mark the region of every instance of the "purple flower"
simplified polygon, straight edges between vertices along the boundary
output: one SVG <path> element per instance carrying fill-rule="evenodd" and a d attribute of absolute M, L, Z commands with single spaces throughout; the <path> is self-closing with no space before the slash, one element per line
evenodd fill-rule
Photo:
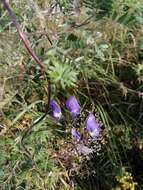
<path fill-rule="evenodd" d="M 75 117 L 79 116 L 80 112 L 80 107 L 77 100 L 74 96 L 71 96 L 66 102 L 66 106 L 67 108 L 70 112 L 73 118 L 77 118 Z"/>
<path fill-rule="evenodd" d="M 80 133 L 79 133 L 75 127 L 73 127 L 71 131 L 73 137 L 78 141 L 80 141 L 81 137 Z"/>
<path fill-rule="evenodd" d="M 51 100 L 50 103 L 50 107 L 52 111 L 53 116 L 54 118 L 59 120 L 60 118 L 61 120 L 62 115 L 60 106 L 59 106 L 55 100 Z"/>
<path fill-rule="evenodd" d="M 99 137 L 101 130 L 101 126 L 97 121 L 94 115 L 95 114 L 90 113 L 87 118 L 86 121 L 86 129 L 88 133 L 89 133 L 92 138 L 96 138 Z"/>

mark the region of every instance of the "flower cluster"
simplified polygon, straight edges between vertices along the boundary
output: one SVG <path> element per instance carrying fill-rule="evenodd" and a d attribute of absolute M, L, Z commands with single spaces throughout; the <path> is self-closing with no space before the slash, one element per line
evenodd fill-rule
<path fill-rule="evenodd" d="M 101 125 L 97 120 L 94 114 L 90 112 L 85 120 L 85 126 L 83 130 L 85 135 L 86 134 L 87 134 L 93 142 L 94 141 L 100 137 L 101 131 Z M 67 100 L 65 105 L 69 112 L 73 121 L 77 121 L 75 120 L 80 117 L 81 113 L 81 108 L 75 96 L 72 96 Z M 80 152 L 85 155 L 91 153 L 92 151 L 92 149 L 87 146 L 84 145 L 83 140 L 83 134 L 82 136 L 75 125 L 71 130 L 71 134 L 78 144 L 77 146 L 78 152 Z M 61 118 L 63 118 L 62 115 L 61 109 L 57 102 L 55 100 L 51 100 L 50 105 L 50 107 L 52 111 L 52 115 L 56 120 L 60 121 Z"/>

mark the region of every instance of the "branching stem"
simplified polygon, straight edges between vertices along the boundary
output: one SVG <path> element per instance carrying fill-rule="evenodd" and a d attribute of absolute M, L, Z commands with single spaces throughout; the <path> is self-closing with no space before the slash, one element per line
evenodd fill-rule
<path fill-rule="evenodd" d="M 38 65 L 42 68 L 44 68 L 44 64 L 37 56 L 30 46 L 30 43 L 28 39 L 22 30 L 20 25 L 17 20 L 15 15 L 11 9 L 9 5 L 6 1 L 7 0 L 1 0 L 5 9 L 7 10 L 11 19 L 17 30 L 17 32 L 18 32 L 21 39 L 29 53 L 33 58 Z"/>

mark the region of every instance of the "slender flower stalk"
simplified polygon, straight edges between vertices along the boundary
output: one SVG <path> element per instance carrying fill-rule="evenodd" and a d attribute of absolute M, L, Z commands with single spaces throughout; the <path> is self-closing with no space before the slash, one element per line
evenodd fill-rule
<path fill-rule="evenodd" d="M 38 57 L 35 53 L 30 46 L 30 43 L 24 32 L 23 32 L 19 23 L 17 20 L 15 15 L 9 5 L 8 1 L 4 0 L 2 0 L 3 5 L 6 10 L 7 10 L 10 17 L 17 30 L 17 33 L 18 31 L 20 37 L 23 42 L 23 43 L 28 51 L 29 53 L 37 63 L 42 69 L 46 67 L 45 66 L 44 64 Z"/>
<path fill-rule="evenodd" d="M 95 139 L 96 138 L 100 136 L 101 128 L 101 126 L 97 121 L 93 113 L 90 113 L 87 118 L 86 121 L 86 129 L 90 136 Z"/>
<path fill-rule="evenodd" d="M 55 119 L 60 120 L 62 116 L 61 109 L 60 107 L 55 100 L 51 100 L 50 103 L 50 107 L 52 111 L 52 114 Z"/>
<path fill-rule="evenodd" d="M 78 141 L 80 141 L 81 137 L 80 133 L 79 133 L 75 127 L 73 127 L 71 131 L 73 137 Z"/>
<path fill-rule="evenodd" d="M 75 118 L 79 116 L 80 114 L 80 112 L 81 110 L 77 100 L 74 96 L 71 96 L 66 102 L 66 106 L 68 110 L 69 110 L 72 117 Z"/>

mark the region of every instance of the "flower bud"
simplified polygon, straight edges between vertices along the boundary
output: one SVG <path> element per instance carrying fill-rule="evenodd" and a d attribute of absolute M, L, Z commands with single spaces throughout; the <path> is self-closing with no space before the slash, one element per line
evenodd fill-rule
<path fill-rule="evenodd" d="M 52 111 L 52 114 L 54 118 L 60 120 L 62 116 L 61 109 L 60 107 L 55 100 L 51 100 L 50 103 L 50 107 Z"/>
<path fill-rule="evenodd" d="M 95 138 L 99 137 L 101 130 L 101 126 L 97 121 L 94 115 L 95 114 L 90 113 L 87 118 L 86 121 L 86 129 L 89 134 L 92 138 Z"/>
<path fill-rule="evenodd" d="M 72 117 L 75 118 L 80 115 L 80 107 L 77 100 L 74 96 L 71 96 L 66 102 L 66 106 L 67 108 L 70 112 Z"/>

